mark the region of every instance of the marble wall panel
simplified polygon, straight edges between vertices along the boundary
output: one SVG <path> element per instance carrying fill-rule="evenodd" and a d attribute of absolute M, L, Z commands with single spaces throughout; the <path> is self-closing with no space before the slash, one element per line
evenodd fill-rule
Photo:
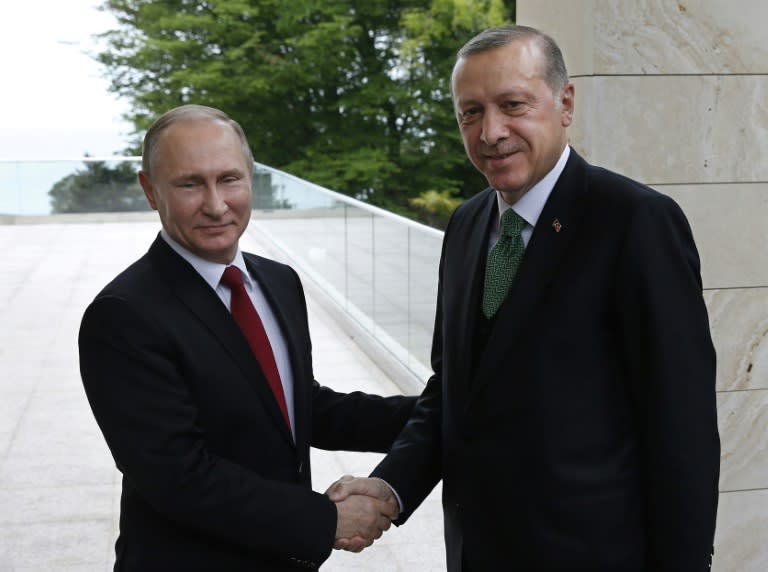
<path fill-rule="evenodd" d="M 517 3 L 517 23 L 541 28 L 555 38 L 563 51 L 571 75 L 612 75 L 727 74 L 768 73 L 768 44 L 764 40 L 764 22 L 768 20 L 768 3 L 760 0 L 657 0 L 522 0 Z"/>
<path fill-rule="evenodd" d="M 751 289 L 719 290 L 706 291 L 704 295 L 708 310 L 713 341 L 717 352 L 717 391 L 731 391 L 763 389 L 768 391 L 768 288 Z"/>
<path fill-rule="evenodd" d="M 760 0 L 733 0 L 726 2 L 719 0 L 621 0 L 596 3 L 593 11 L 595 74 L 683 74 L 768 73 L 768 45 L 764 40 L 764 23 L 768 17 L 768 4 Z"/>
<path fill-rule="evenodd" d="M 765 547 L 768 536 L 768 490 L 752 491 L 720 494 L 715 542 L 715 553 L 712 568 L 713 572 L 765 572 L 768 568 L 768 551 Z"/>
<path fill-rule="evenodd" d="M 517 0 L 516 5 L 516 23 L 537 28 L 553 37 L 561 49 L 569 74 L 573 76 L 592 75 L 594 63 L 592 37 L 594 26 L 592 21 L 594 17 L 593 0 Z"/>
<path fill-rule="evenodd" d="M 702 273 L 714 342 L 718 352 L 718 414 L 722 445 L 721 492 L 713 571 L 764 572 L 768 567 L 768 289 L 768 162 L 768 45 L 765 41 L 764 22 L 768 20 L 768 3 L 761 0 L 520 0 L 517 4 L 517 23 L 535 26 L 551 34 L 560 45 L 576 87 L 576 115 L 570 131 L 570 143 L 592 163 L 602 165 L 649 184 L 678 200 L 691 222 L 702 259 Z"/>
<path fill-rule="evenodd" d="M 720 392 L 717 396 L 718 418 L 721 442 L 721 463 L 720 486 L 721 492 L 754 490 L 768 488 L 768 390 L 739 391 Z"/>
<path fill-rule="evenodd" d="M 576 105 L 574 123 L 569 131 L 571 143 L 591 161 L 650 184 L 667 184 L 768 181 L 768 90 L 768 76 L 700 76 L 644 77 L 584 77 L 576 80 Z"/>
<path fill-rule="evenodd" d="M 656 185 L 656 189 L 670 196 L 678 202 L 690 222 L 702 262 L 702 275 L 704 287 L 708 289 L 723 288 L 768 287 L 768 182 L 752 184 L 698 185 Z M 764 304 L 763 314 L 768 314 L 768 304 Z"/>

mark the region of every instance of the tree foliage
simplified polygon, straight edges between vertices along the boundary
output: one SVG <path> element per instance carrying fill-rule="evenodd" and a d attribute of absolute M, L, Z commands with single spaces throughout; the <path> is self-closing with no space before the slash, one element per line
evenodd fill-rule
<path fill-rule="evenodd" d="M 452 212 L 461 204 L 462 200 L 456 197 L 449 191 L 439 191 L 430 190 L 420 193 L 417 197 L 409 199 L 409 204 L 422 213 L 425 220 L 428 224 L 440 228 L 445 228 Z"/>
<path fill-rule="evenodd" d="M 84 162 L 84 168 L 57 181 L 48 193 L 51 198 L 52 212 L 57 213 L 112 212 L 128 212 L 150 210 L 149 206 L 137 180 L 136 167 L 133 163 L 121 162 L 112 168 L 104 162 Z"/>
<path fill-rule="evenodd" d="M 112 90 L 133 104 L 129 117 L 140 134 L 157 115 L 179 104 L 196 103 L 222 108 L 244 126 L 257 160 L 333 189 L 397 210 L 407 209 L 408 199 L 428 190 L 471 196 L 484 183 L 465 158 L 450 101 L 449 78 L 457 49 L 478 30 L 514 19 L 514 1 L 506 0 L 107 0 L 102 7 L 116 16 L 119 27 L 105 34 L 106 49 L 97 56 L 110 80 Z"/>

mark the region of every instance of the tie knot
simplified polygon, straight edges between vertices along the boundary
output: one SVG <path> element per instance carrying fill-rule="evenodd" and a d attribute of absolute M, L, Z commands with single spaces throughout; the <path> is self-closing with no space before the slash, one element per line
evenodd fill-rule
<path fill-rule="evenodd" d="M 220 283 L 231 289 L 243 286 L 243 282 L 242 277 L 240 271 L 237 267 L 233 266 L 228 266 L 225 270 L 221 278 Z"/>
<path fill-rule="evenodd" d="M 508 208 L 504 213 L 501 218 L 500 234 L 505 236 L 514 237 L 520 234 L 525 224 L 525 220 L 512 209 Z"/>

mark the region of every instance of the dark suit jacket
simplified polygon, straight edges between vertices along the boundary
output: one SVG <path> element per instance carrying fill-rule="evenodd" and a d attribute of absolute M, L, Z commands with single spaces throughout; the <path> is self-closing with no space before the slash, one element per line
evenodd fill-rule
<path fill-rule="evenodd" d="M 320 386 L 313 378 L 310 340 L 304 296 L 297 274 L 289 267 L 261 257 L 244 254 L 247 266 L 262 288 L 276 314 L 289 350 L 294 379 L 295 445 L 255 357 L 226 307 L 195 270 L 158 237 L 147 254 L 122 273 L 97 296 L 84 315 L 79 336 L 81 376 L 93 411 L 123 478 L 120 524 L 115 571 L 273 571 L 313 569 L 329 556 L 335 536 L 336 508 L 327 496 L 311 491 L 309 445 L 327 449 L 386 451 L 406 421 L 416 398 L 381 398 L 360 393 L 340 394 Z"/>
<path fill-rule="evenodd" d="M 701 288 L 699 259 L 687 220 L 673 200 L 633 181 L 588 164 L 573 151 L 535 227 L 515 281 L 488 334 L 486 345 L 473 343 L 482 332 L 480 302 L 489 231 L 497 214 L 495 191 L 488 189 L 456 209 L 444 236 L 432 357 L 434 372 L 405 430 L 373 474 L 387 480 L 401 496 L 405 506 L 404 521 L 442 477 L 448 571 L 461 571 L 462 557 L 472 571 L 700 571 L 708 568 L 715 524 L 719 468 L 719 445 L 715 399 L 715 360 Z"/>

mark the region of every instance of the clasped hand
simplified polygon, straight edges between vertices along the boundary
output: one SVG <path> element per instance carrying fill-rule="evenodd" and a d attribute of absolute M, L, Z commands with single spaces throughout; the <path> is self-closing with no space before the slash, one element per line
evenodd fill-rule
<path fill-rule="evenodd" d="M 329 487 L 325 494 L 336 504 L 338 516 L 334 548 L 358 552 L 369 546 L 389 528 L 392 520 L 396 519 L 399 513 L 398 501 L 390 488 L 384 481 L 374 478 L 355 478 L 347 474 Z"/>

